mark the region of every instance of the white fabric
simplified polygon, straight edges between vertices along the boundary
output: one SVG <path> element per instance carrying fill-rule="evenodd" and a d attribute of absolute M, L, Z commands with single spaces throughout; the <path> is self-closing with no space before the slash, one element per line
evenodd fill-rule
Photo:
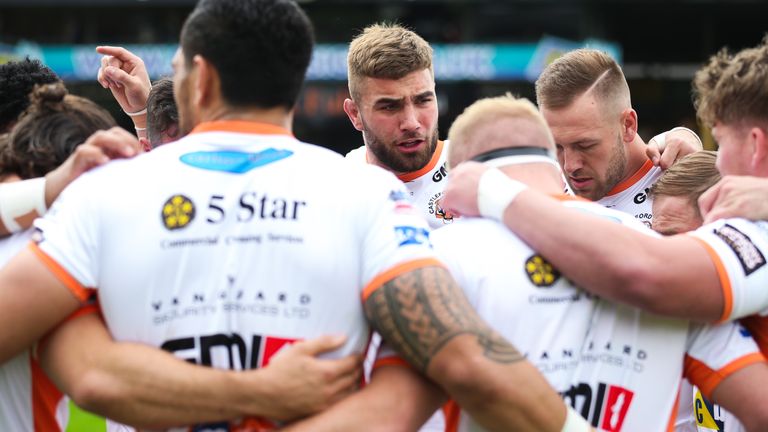
<path fill-rule="evenodd" d="M 45 201 L 45 178 L 37 178 L 33 179 L 10 183 L 0 185 L 0 218 L 9 233 L 16 233 L 21 231 L 25 228 L 19 225 L 16 219 L 34 211 L 39 215 L 43 215 L 47 209 Z"/>
<path fill-rule="evenodd" d="M 610 194 L 597 201 L 600 205 L 632 215 L 650 228 L 652 223 L 652 199 L 647 195 L 650 188 L 658 179 L 663 173 L 662 169 L 654 165 L 648 160 L 636 174 L 641 176 L 633 182 L 617 185 L 619 190 L 614 189 Z"/>
<path fill-rule="evenodd" d="M 407 193 L 394 176 L 376 167 L 350 164 L 333 152 L 300 142 L 288 135 L 265 135 L 224 130 L 196 133 L 131 160 L 115 162 L 82 176 L 65 190 L 46 217 L 38 221 L 43 239 L 39 247 L 83 285 L 96 288 L 107 325 L 117 341 L 137 341 L 164 348 L 191 362 L 223 368 L 241 369 L 265 366 L 273 354 L 292 341 L 342 333 L 349 338 L 343 348 L 327 355 L 332 358 L 363 351 L 370 335 L 361 304 L 362 290 L 380 274 L 414 260 L 435 257 L 429 246 L 427 226 L 407 200 Z"/>
<path fill-rule="evenodd" d="M 483 173 L 479 181 L 477 195 L 477 202 L 480 215 L 498 221 L 503 220 L 504 212 L 518 194 L 527 188 L 525 184 L 512 179 L 497 169 L 493 168 Z"/>

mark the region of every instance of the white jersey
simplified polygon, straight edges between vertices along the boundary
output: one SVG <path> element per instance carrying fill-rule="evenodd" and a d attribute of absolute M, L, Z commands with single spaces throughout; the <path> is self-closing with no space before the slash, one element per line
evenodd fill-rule
<path fill-rule="evenodd" d="M 575 409 L 597 429 L 607 431 L 669 431 L 673 424 L 680 379 L 684 374 L 707 391 L 716 387 L 721 379 L 744 365 L 764 361 L 752 339 L 745 336 L 737 324 L 729 323 L 715 327 L 689 326 L 688 322 L 649 314 L 627 306 L 606 302 L 575 287 L 544 259 L 503 226 L 490 220 L 469 219 L 460 224 L 435 231 L 431 238 L 439 257 L 446 263 L 480 315 L 524 354 Z M 564 203 L 653 235 L 628 215 L 582 201 Z M 482 430 L 467 416 L 462 414 L 449 423 L 455 430 Z"/>
<path fill-rule="evenodd" d="M 444 189 L 448 175 L 446 163 L 449 141 L 438 141 L 433 156 L 427 165 L 417 171 L 396 176 L 405 184 L 415 206 L 427 221 L 433 230 L 450 224 L 457 218 L 442 208 L 441 203 Z M 364 145 L 347 153 L 347 159 L 367 164 L 367 150 Z"/>
<path fill-rule="evenodd" d="M 650 188 L 658 179 L 663 173 L 661 168 L 653 165 L 651 161 L 647 160 L 640 169 L 629 178 L 616 185 L 606 196 L 596 202 L 604 207 L 614 209 L 632 215 L 650 228 L 653 216 L 652 211 L 652 199 L 647 195 Z"/>
<path fill-rule="evenodd" d="M 409 202 L 404 187 L 394 176 L 378 167 L 350 164 L 329 150 L 300 142 L 282 128 L 258 123 L 222 121 L 201 124 L 185 138 L 128 161 L 118 161 L 84 175 L 66 189 L 46 216 L 35 224 L 42 233 L 37 252 L 48 256 L 58 271 L 73 278 L 69 288 L 77 295 L 97 289 L 101 308 L 110 331 L 117 341 L 137 341 L 160 347 L 192 363 L 222 368 L 245 369 L 266 366 L 277 351 L 294 341 L 330 334 L 346 334 L 348 342 L 330 358 L 364 351 L 370 333 L 360 301 L 400 273 L 437 263 L 430 246 L 428 228 Z M 235 425 L 217 424 L 206 427 L 224 431 Z M 269 422 L 248 418 L 247 424 Z"/>

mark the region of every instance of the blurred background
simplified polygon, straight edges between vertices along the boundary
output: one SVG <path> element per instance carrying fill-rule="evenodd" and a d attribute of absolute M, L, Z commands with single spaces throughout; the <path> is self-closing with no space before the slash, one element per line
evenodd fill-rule
<path fill-rule="evenodd" d="M 295 132 L 299 138 L 343 153 L 362 144 L 361 135 L 352 128 L 341 107 L 346 94 L 346 43 L 366 25 L 383 20 L 403 23 L 424 37 L 436 50 L 435 67 L 442 139 L 455 116 L 477 98 L 509 92 L 535 100 L 533 83 L 543 67 L 564 51 L 583 46 L 599 47 L 611 53 L 622 65 L 629 82 L 634 108 L 638 111 L 641 137 L 648 140 L 655 134 L 681 124 L 703 132 L 706 146 L 712 147 L 711 139 L 696 123 L 690 95 L 690 83 L 695 71 L 713 54 L 724 46 L 734 50 L 756 45 L 768 30 L 768 0 L 615 0 L 611 1 L 541 0 L 409 0 L 310 0 L 300 2 L 314 22 L 318 44 L 303 95 L 298 105 Z M 107 108 L 129 131 L 132 125 L 108 92 L 94 82 L 100 59 L 93 47 L 102 44 L 126 46 L 144 58 L 153 79 L 171 73 L 170 63 L 184 18 L 194 6 L 196 0 L 0 0 L 0 63 L 29 56 L 41 59 L 67 81 L 70 92 L 91 98 Z"/>

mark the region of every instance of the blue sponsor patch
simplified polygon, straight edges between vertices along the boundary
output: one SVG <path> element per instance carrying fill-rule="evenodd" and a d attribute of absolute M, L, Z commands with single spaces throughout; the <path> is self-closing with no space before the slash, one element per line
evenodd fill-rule
<path fill-rule="evenodd" d="M 429 232 L 426 228 L 407 226 L 395 226 L 395 232 L 399 246 L 412 245 L 420 245 L 425 244 L 431 246 L 429 239 Z"/>
<path fill-rule="evenodd" d="M 246 173 L 251 170 L 286 158 L 291 156 L 294 152 L 287 150 L 278 150 L 272 148 L 256 153 L 249 153 L 233 151 L 219 151 L 187 153 L 180 157 L 181 162 L 194 167 L 209 170 L 226 172 L 238 174 Z"/>
<path fill-rule="evenodd" d="M 404 191 L 400 190 L 393 190 L 390 192 L 389 199 L 392 201 L 407 201 L 410 199 L 409 198 Z"/>

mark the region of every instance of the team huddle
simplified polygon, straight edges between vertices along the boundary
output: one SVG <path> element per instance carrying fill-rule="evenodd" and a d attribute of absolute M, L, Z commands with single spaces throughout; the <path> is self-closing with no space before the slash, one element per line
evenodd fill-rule
<path fill-rule="evenodd" d="M 737 53 L 719 52 L 697 72 L 693 82 L 695 111 L 719 143 L 718 152 L 705 151 L 696 132 L 678 125 L 646 142 L 640 135 L 628 85 L 620 66 L 606 53 L 592 49 L 572 50 L 548 65 L 535 83 L 536 103 L 509 94 L 477 100 L 456 118 L 443 141 L 437 130 L 438 108 L 430 44 L 414 32 L 396 24 L 371 24 L 350 42 L 348 57 L 349 96 L 342 107 L 365 144 L 345 156 L 300 140 L 292 133 L 293 112 L 315 44 L 311 21 L 291 0 L 201 0 L 183 25 L 172 78 L 151 82 L 141 59 L 121 47 L 98 47 L 103 58 L 97 79 L 134 123 L 136 135 L 119 128 L 109 113 L 89 100 L 71 94 L 45 65 L 29 60 L 0 65 L 0 88 L 7 87 L 0 141 L 0 235 L 0 369 L 0 430 L 42 431 L 89 430 L 302 431 L 763 431 L 768 430 L 768 291 L 768 211 L 763 203 L 768 183 L 768 40 Z M 97 427 L 76 424 L 81 408 L 103 417 Z"/>

